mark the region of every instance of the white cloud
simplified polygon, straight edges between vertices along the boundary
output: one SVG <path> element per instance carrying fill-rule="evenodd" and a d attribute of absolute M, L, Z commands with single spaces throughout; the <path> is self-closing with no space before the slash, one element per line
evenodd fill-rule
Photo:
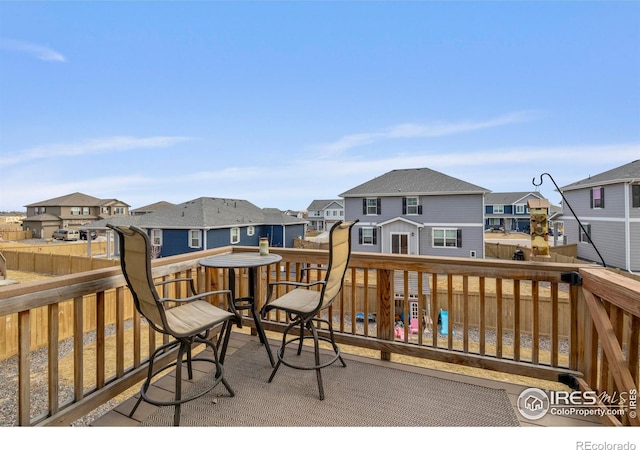
<path fill-rule="evenodd" d="M 54 144 L 31 148 L 26 150 L 0 156 L 0 167 L 4 167 L 41 159 L 55 159 L 67 156 L 77 156 L 126 151 L 144 148 L 155 148 L 168 147 L 192 139 L 187 137 L 171 136 L 160 136 L 137 138 L 139 137 L 119 136 L 90 140 L 78 143 L 66 144 Z"/>
<path fill-rule="evenodd" d="M 27 53 L 43 61 L 60 62 L 66 62 L 66 58 L 61 54 L 47 47 L 22 41 L 5 39 L 0 39 L 0 49 L 2 49 Z"/>
<path fill-rule="evenodd" d="M 326 157 L 332 157 L 349 149 L 387 139 L 430 138 L 463 133 L 513 124 L 532 120 L 537 115 L 532 112 L 516 112 L 480 121 L 442 122 L 437 122 L 425 124 L 406 123 L 397 125 L 385 130 L 366 133 L 358 133 L 345 136 L 332 143 L 322 144 L 317 147 Z"/>

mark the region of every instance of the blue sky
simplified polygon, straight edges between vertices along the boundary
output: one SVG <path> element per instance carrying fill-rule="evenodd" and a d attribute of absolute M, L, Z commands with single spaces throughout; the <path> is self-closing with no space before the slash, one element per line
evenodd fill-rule
<path fill-rule="evenodd" d="M 0 2 L 0 210 L 21 210 L 30 203 L 79 191 L 100 198 L 117 198 L 136 208 L 162 200 L 178 203 L 204 196 L 246 199 L 260 207 L 303 210 L 315 199 L 337 198 L 341 193 L 392 169 L 427 167 L 497 192 L 535 190 L 531 179 L 547 172 L 562 186 L 640 158 L 640 2 L 460 2 L 413 1 L 409 2 L 228 2 L 208 1 L 186 2 Z M 547 177 L 539 190 L 556 204 L 561 199 Z"/>

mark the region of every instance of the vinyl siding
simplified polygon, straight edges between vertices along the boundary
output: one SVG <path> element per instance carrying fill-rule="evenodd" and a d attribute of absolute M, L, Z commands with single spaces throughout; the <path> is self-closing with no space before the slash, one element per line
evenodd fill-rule
<path fill-rule="evenodd" d="M 415 249 L 419 248 L 419 254 L 423 255 L 469 257 L 471 250 L 475 251 L 477 258 L 484 258 L 483 201 L 483 194 L 464 195 L 419 196 L 419 202 L 422 207 L 422 214 L 412 215 L 403 215 L 402 202 L 403 196 L 381 198 L 381 215 L 363 215 L 363 197 L 345 199 L 345 220 L 360 219 L 354 230 L 352 246 L 353 251 L 389 253 L 391 244 L 391 233 L 415 233 L 409 240 L 409 254 L 415 254 Z M 432 243 L 432 227 L 456 228 L 463 229 L 462 248 L 433 248 Z M 357 230 L 364 227 L 377 227 L 377 241 L 375 245 L 360 245 Z M 402 220 L 386 224 L 383 228 L 378 228 L 379 224 L 384 223 L 397 218 L 402 218 L 421 225 L 422 229 Z"/>

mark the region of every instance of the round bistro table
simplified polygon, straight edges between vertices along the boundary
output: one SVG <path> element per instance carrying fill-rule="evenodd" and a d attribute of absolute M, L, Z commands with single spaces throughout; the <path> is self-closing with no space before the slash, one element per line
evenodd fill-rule
<path fill-rule="evenodd" d="M 259 267 L 266 266 L 282 261 L 282 256 L 272 253 L 265 255 L 261 255 L 258 253 L 243 253 L 239 252 L 216 255 L 204 258 L 199 261 L 200 265 L 206 268 L 219 269 L 228 269 L 229 290 L 231 290 L 235 307 L 238 311 L 249 310 L 252 315 L 260 341 L 265 346 L 272 368 L 275 363 L 258 311 L 256 311 L 256 301 L 255 296 L 257 291 L 258 273 Z M 248 269 L 249 279 L 249 296 L 235 298 L 235 269 Z M 220 355 L 220 359 L 224 361 L 224 355 Z"/>

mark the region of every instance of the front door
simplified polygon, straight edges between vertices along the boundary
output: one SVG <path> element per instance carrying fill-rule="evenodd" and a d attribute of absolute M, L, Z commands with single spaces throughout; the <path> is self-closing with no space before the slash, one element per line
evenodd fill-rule
<path fill-rule="evenodd" d="M 396 254 L 408 254 L 408 234 L 391 234 L 391 253 Z"/>

